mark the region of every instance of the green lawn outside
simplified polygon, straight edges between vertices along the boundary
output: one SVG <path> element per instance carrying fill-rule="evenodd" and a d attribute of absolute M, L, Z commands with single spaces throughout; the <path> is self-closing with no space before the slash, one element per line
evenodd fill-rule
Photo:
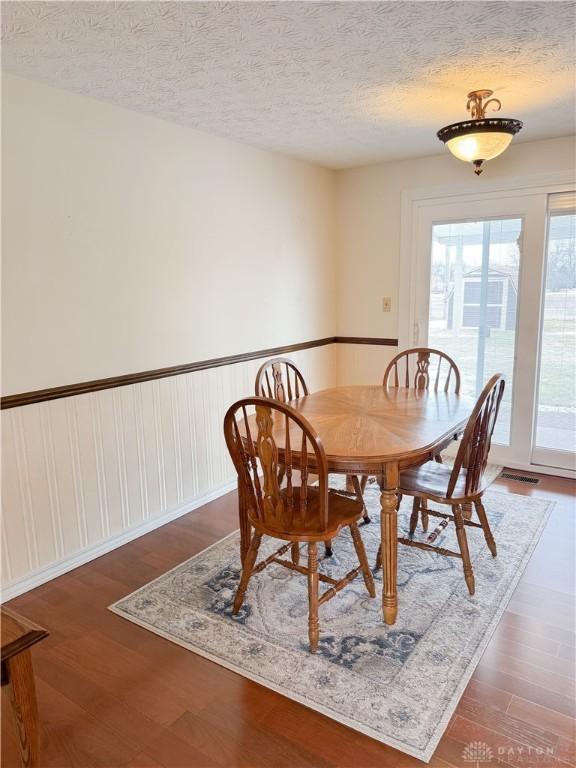
<path fill-rule="evenodd" d="M 541 407 L 566 409 L 574 405 L 576 397 L 576 319 L 572 322 L 573 328 L 570 334 L 566 334 L 565 324 L 558 321 L 551 321 L 545 324 L 545 338 L 542 350 L 541 376 L 539 402 Z M 462 330 L 459 337 L 455 338 L 451 331 L 436 331 L 431 329 L 430 338 L 430 345 L 446 352 L 456 360 L 463 378 L 463 392 L 474 396 L 474 382 L 476 374 L 477 343 L 477 330 Z M 514 331 L 492 331 L 486 340 L 484 382 L 496 371 L 506 374 L 509 393 L 513 372 Z"/>
<path fill-rule="evenodd" d="M 574 412 L 576 400 L 576 295 L 574 291 L 548 294 L 543 333 L 539 406 L 542 410 L 557 409 Z M 453 357 L 461 370 L 463 381 L 463 391 L 471 395 L 475 395 L 474 388 L 478 342 L 478 329 L 461 329 L 457 338 L 453 330 L 443 330 L 444 321 L 435 320 L 430 323 L 430 345 L 443 350 Z M 484 383 L 494 372 L 503 372 L 508 380 L 508 397 L 511 391 L 515 331 L 492 330 L 486 340 L 485 355 Z"/>

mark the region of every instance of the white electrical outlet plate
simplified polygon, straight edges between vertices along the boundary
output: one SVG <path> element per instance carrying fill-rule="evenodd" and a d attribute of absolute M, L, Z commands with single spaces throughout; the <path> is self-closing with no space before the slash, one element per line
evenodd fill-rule
<path fill-rule="evenodd" d="M 391 310 L 391 298 L 389 297 L 383 297 L 382 304 L 382 311 L 385 312 L 390 312 Z"/>

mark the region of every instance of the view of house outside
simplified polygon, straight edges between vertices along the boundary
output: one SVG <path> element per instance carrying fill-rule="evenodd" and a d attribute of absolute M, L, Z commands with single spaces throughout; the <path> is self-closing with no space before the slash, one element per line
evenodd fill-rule
<path fill-rule="evenodd" d="M 429 346 L 444 350 L 455 359 L 461 371 L 463 393 L 476 397 L 492 373 L 501 372 L 507 377 L 507 387 L 494 440 L 501 444 L 509 444 L 511 404 L 516 335 L 516 320 L 521 256 L 522 218 L 436 224 L 433 228 L 429 322 Z M 537 407 L 536 446 L 576 450 L 576 252 L 575 241 L 576 215 L 550 216 L 541 354 L 542 358 Z"/>

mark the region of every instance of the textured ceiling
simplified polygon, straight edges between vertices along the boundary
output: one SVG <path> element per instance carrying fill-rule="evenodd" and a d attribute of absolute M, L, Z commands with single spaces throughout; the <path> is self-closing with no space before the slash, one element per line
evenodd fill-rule
<path fill-rule="evenodd" d="M 232 2 L 165 2 L 2 2 L 3 66 L 6 71 L 259 147 L 274 150 L 336 168 L 395 158 L 413 157 L 446 151 L 434 135 L 439 126 L 465 118 L 465 96 L 470 89 L 492 88 L 503 103 L 502 116 L 524 119 L 525 128 L 515 141 L 574 134 L 574 75 L 575 5 L 571 2 Z"/>

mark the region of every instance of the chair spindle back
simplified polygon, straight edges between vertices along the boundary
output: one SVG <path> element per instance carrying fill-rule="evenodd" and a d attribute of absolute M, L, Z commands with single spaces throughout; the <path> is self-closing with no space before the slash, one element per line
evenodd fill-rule
<path fill-rule="evenodd" d="M 446 392 L 452 391 L 456 393 L 460 392 L 460 372 L 454 360 L 440 350 L 428 348 L 414 348 L 403 351 L 393 358 L 385 370 L 383 381 L 384 387 L 399 387 L 419 389 L 424 390 L 432 388 L 436 391 L 442 389 Z"/>
<path fill-rule="evenodd" d="M 447 498 L 452 497 L 462 467 L 466 470 L 465 496 L 473 495 L 478 491 L 488 460 L 492 437 L 505 387 L 505 380 L 502 374 L 495 374 L 487 383 L 478 399 L 466 426 L 456 457 L 447 489 Z"/>
<path fill-rule="evenodd" d="M 255 390 L 256 396 L 270 398 L 284 403 L 308 394 L 308 390 L 303 376 L 293 361 L 283 357 L 278 357 L 266 361 L 259 369 L 256 377 Z"/>
<path fill-rule="evenodd" d="M 295 522 L 301 522 L 317 514 L 318 528 L 322 530 L 328 525 L 328 473 L 326 455 L 319 437 L 311 425 L 291 406 L 267 398 L 252 397 L 237 401 L 227 411 L 224 421 L 224 431 L 226 442 L 247 499 L 247 514 L 252 524 L 265 532 L 288 533 Z M 318 478 L 318 486 L 308 487 L 308 481 L 311 471 Z M 316 501 L 312 507 L 308 501 L 313 495 Z M 255 406 L 255 417 L 248 412 Z"/>

